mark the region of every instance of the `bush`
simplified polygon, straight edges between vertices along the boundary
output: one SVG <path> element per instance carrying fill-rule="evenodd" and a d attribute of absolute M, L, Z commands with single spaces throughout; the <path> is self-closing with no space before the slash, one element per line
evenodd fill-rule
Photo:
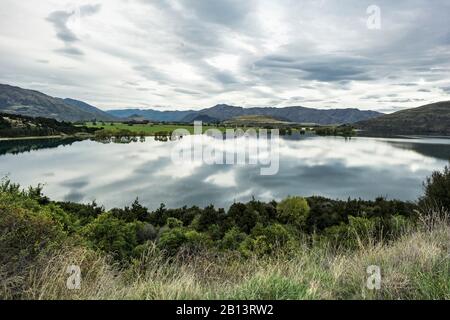
<path fill-rule="evenodd" d="M 137 232 L 142 225 L 138 223 L 126 223 L 108 213 L 103 213 L 92 222 L 83 228 L 82 232 L 94 248 L 99 249 L 111 254 L 120 261 L 124 261 L 129 260 L 133 253 L 133 249 L 138 245 L 137 236 Z"/>
<path fill-rule="evenodd" d="M 228 212 L 228 218 L 231 224 L 236 226 L 242 231 L 248 234 L 252 230 L 256 223 L 258 216 L 257 212 L 252 208 L 241 203 L 234 203 L 230 208 Z"/>
<path fill-rule="evenodd" d="M 183 228 L 177 227 L 179 228 L 169 229 L 164 231 L 160 236 L 158 242 L 158 247 L 165 252 L 170 256 L 174 256 L 182 246 L 186 243 L 187 239 L 185 232 Z"/>
<path fill-rule="evenodd" d="M 255 254 L 260 256 L 273 253 L 277 251 L 277 250 L 286 249 L 290 241 L 294 238 L 285 227 L 279 224 L 275 224 L 264 227 L 259 223 L 253 230 L 251 236 L 246 238 L 242 243 L 240 247 L 240 251 L 246 256 L 251 256 L 249 255 Z"/>
<path fill-rule="evenodd" d="M 2 291 L 13 297 L 21 292 L 23 276 L 33 269 L 39 268 L 38 264 L 39 258 L 49 255 L 51 251 L 60 247 L 67 237 L 60 224 L 53 220 L 51 216 L 39 210 L 34 211 L 16 206 L 9 206 L 2 202 L 2 198 L 0 194 L 0 282 L 2 285 Z"/>
<path fill-rule="evenodd" d="M 277 207 L 279 218 L 281 222 L 287 224 L 291 224 L 295 226 L 300 229 L 305 228 L 308 217 L 309 216 L 310 208 L 307 202 L 304 198 L 298 197 L 289 197 L 279 203 Z"/>
<path fill-rule="evenodd" d="M 152 241 L 156 239 L 158 234 L 156 228 L 152 225 L 148 223 L 144 223 L 137 231 L 137 238 L 139 243 L 143 243 L 147 241 Z"/>
<path fill-rule="evenodd" d="M 447 165 L 442 172 L 437 171 L 432 173 L 431 177 L 427 178 L 424 184 L 425 194 L 421 199 L 421 204 L 427 208 L 433 210 L 439 210 L 443 209 L 450 212 L 450 169 Z"/>
<path fill-rule="evenodd" d="M 244 241 L 247 236 L 245 233 L 241 232 L 239 228 L 235 227 L 234 227 L 229 230 L 226 233 L 222 239 L 220 243 L 220 247 L 221 249 L 230 250 L 236 250 L 238 249 L 240 244 Z"/>

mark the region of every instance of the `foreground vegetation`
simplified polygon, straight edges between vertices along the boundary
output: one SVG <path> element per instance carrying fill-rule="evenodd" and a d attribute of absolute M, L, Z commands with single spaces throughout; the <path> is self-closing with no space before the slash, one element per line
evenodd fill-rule
<path fill-rule="evenodd" d="M 355 200 L 339 201 L 316 197 L 308 198 L 290 197 L 280 202 L 264 203 L 254 200 L 246 204 L 234 203 L 227 212 L 213 207 L 169 209 L 162 206 L 153 213 L 135 201 L 130 207 L 106 211 L 94 203 L 89 205 L 53 202 L 44 196 L 40 187 L 25 190 L 5 180 L 0 188 L 0 297 L 6 299 L 353 299 L 450 299 L 450 223 L 447 212 L 450 208 L 450 171 L 447 167 L 443 172 L 435 172 L 425 183 L 425 194 L 416 204 L 385 200 L 381 198 L 371 201 Z M 382 271 L 382 285 L 380 290 L 371 291 L 366 288 L 366 268 L 370 265 L 379 265 Z M 82 285 L 80 290 L 67 290 L 67 267 L 71 265 L 79 265 L 82 271 Z"/>

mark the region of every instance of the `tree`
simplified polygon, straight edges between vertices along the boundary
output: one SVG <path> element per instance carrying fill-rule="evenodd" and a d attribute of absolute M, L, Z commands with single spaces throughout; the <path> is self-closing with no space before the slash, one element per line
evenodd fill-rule
<path fill-rule="evenodd" d="M 304 228 L 309 215 L 310 210 L 309 206 L 307 202 L 304 198 L 300 197 L 289 197 L 279 203 L 277 209 L 278 215 L 280 222 L 287 224 L 291 224 L 295 226 L 300 229 Z"/>
<path fill-rule="evenodd" d="M 251 236 L 247 237 L 240 245 L 240 250 L 246 257 L 252 254 L 261 255 L 271 254 L 275 252 L 280 249 L 286 248 L 289 244 L 293 243 L 289 241 L 293 238 L 289 231 L 286 228 L 286 227 L 280 224 L 274 224 L 264 227 L 259 223 L 252 231 Z"/>
<path fill-rule="evenodd" d="M 100 215 L 93 221 L 84 228 L 83 233 L 91 243 L 93 247 L 97 248 L 112 254 L 119 260 L 126 260 L 130 258 L 134 249 L 137 245 L 137 231 L 141 224 L 139 223 L 128 223 L 115 217 L 109 213 L 104 213 Z"/>
<path fill-rule="evenodd" d="M 244 241 L 247 236 L 246 234 L 242 232 L 239 228 L 235 227 L 234 227 L 227 231 L 220 243 L 220 248 L 230 250 L 234 250 L 238 249 L 240 244 Z"/>
<path fill-rule="evenodd" d="M 241 203 L 234 203 L 230 208 L 228 212 L 228 218 L 231 219 L 231 224 L 235 225 L 242 231 L 249 234 L 252 229 L 256 224 L 258 217 L 257 213 L 250 205 L 246 205 Z"/>
<path fill-rule="evenodd" d="M 446 165 L 442 172 L 436 171 L 432 173 L 431 177 L 427 178 L 424 184 L 425 194 L 421 199 L 421 205 L 428 209 L 439 210 L 443 209 L 450 212 L 450 168 Z"/>
<path fill-rule="evenodd" d="M 216 210 L 212 204 L 204 209 L 198 217 L 197 226 L 197 231 L 204 231 L 208 230 L 211 225 L 218 223 L 220 218 L 223 213 L 221 210 Z"/>
<path fill-rule="evenodd" d="M 160 237 L 157 244 L 160 249 L 165 251 L 168 255 L 173 256 L 176 254 L 181 246 L 186 243 L 187 239 L 186 235 L 183 228 L 178 227 L 173 229 L 168 229 L 163 232 Z"/>

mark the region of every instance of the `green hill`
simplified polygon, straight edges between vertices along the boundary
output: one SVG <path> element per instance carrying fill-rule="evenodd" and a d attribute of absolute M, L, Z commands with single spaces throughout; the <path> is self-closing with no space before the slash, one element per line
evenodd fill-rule
<path fill-rule="evenodd" d="M 52 97 L 37 91 L 24 89 L 8 85 L 0 84 L 0 113 L 18 114 L 26 116 L 37 117 L 52 118 L 61 121 L 89 121 L 95 119 L 109 121 L 114 119 L 115 117 L 94 107 L 80 101 L 69 99 L 66 100 Z"/>
<path fill-rule="evenodd" d="M 408 134 L 431 135 L 441 135 L 450 136 L 450 101 L 444 101 L 430 104 L 416 108 L 404 110 L 391 114 L 381 116 L 381 117 L 359 122 L 355 124 L 356 127 L 364 132 L 374 134 Z"/>

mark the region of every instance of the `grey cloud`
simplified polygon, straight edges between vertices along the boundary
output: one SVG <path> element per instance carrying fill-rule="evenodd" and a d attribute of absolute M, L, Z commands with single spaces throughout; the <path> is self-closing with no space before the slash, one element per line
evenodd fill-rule
<path fill-rule="evenodd" d="M 57 38 L 67 44 L 78 41 L 78 39 L 74 33 L 67 27 L 68 20 L 75 14 L 75 12 L 55 11 L 50 14 L 46 20 L 52 23 L 55 29 Z"/>
<path fill-rule="evenodd" d="M 180 93 L 190 95 L 199 95 L 202 93 L 195 91 L 179 88 L 175 88 L 174 91 Z"/>
<path fill-rule="evenodd" d="M 80 7 L 80 13 L 82 17 L 86 16 L 90 16 L 95 14 L 99 12 L 101 9 L 101 4 L 97 4 L 95 5 L 84 5 Z"/>
<path fill-rule="evenodd" d="M 54 28 L 56 33 L 56 37 L 64 43 L 64 48 L 58 49 L 56 51 L 67 55 L 76 56 L 80 56 L 84 53 L 78 48 L 74 47 L 74 43 L 78 42 L 80 40 L 73 31 L 69 29 L 67 25 L 69 21 L 74 15 L 79 14 L 78 19 L 83 17 L 90 16 L 100 11 L 102 5 L 96 4 L 98 5 L 84 5 L 79 7 L 77 13 L 77 10 L 67 11 L 61 11 L 61 10 L 53 12 L 45 19 L 52 24 Z"/>
<path fill-rule="evenodd" d="M 217 72 L 215 75 L 215 79 L 221 83 L 225 85 L 234 84 L 238 83 L 238 82 L 235 77 L 231 74 L 227 72 Z"/>
<path fill-rule="evenodd" d="M 400 86 L 409 87 L 417 86 L 417 84 L 413 83 L 400 83 L 396 85 Z"/>
<path fill-rule="evenodd" d="M 75 56 L 82 56 L 85 54 L 81 50 L 75 47 L 70 46 L 66 46 L 66 47 L 58 49 L 55 50 L 55 51 L 66 55 Z"/>
<path fill-rule="evenodd" d="M 360 98 L 363 100 L 381 99 L 379 98 L 381 98 L 380 95 L 369 95 L 364 97 Z"/>
<path fill-rule="evenodd" d="M 295 72 L 299 72 L 299 76 L 304 79 L 311 80 L 316 80 L 324 82 L 330 82 L 350 80 L 370 80 L 373 78 L 367 73 L 369 72 L 371 63 L 365 59 L 334 56 L 327 55 L 323 56 L 319 55 L 313 58 L 307 58 L 300 61 L 295 61 L 290 58 L 283 58 L 270 56 L 262 59 L 254 64 L 256 68 L 265 68 L 282 70 L 285 69 L 290 70 Z"/>

